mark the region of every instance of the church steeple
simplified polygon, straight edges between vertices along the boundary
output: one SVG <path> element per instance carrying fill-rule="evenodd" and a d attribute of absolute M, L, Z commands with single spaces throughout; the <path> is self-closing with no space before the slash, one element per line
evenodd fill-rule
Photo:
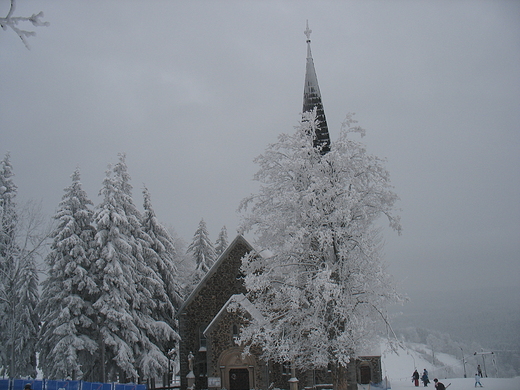
<path fill-rule="evenodd" d="M 304 33 L 307 37 L 307 55 L 305 81 L 304 88 L 303 109 L 303 113 L 311 111 L 316 107 L 317 117 L 319 124 L 314 142 L 315 147 L 321 147 L 322 155 L 330 151 L 330 137 L 324 111 L 316 74 L 310 47 L 310 35 L 312 31 L 309 28 L 307 20 L 307 26 Z"/>

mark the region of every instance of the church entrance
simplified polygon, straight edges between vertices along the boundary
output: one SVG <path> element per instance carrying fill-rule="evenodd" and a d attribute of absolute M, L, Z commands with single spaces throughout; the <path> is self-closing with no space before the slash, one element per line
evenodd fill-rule
<path fill-rule="evenodd" d="M 363 384 L 369 384 L 371 381 L 371 370 L 369 366 L 367 365 L 362 365 L 359 367 L 360 377 L 360 383 Z"/>
<path fill-rule="evenodd" d="M 227 350 L 222 353 L 219 359 L 221 386 L 223 389 L 234 390 L 248 390 L 256 388 L 255 383 L 255 372 L 256 362 L 252 355 L 244 356 L 243 357 L 241 348 L 235 347 Z"/>
<path fill-rule="evenodd" d="M 242 368 L 238 369 L 229 369 L 229 390 L 250 390 L 249 381 L 249 372 L 247 368 Z"/>

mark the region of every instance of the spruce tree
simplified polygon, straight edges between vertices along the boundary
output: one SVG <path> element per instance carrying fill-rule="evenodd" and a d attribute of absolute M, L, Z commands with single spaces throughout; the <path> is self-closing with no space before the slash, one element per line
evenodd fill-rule
<path fill-rule="evenodd" d="M 60 379 L 66 378 L 81 379 L 92 370 L 93 357 L 97 347 L 95 328 L 95 315 L 92 303 L 98 291 L 92 268 L 93 241 L 95 232 L 92 222 L 92 212 L 90 208 L 93 204 L 81 186 L 79 169 L 76 169 L 72 176 L 72 185 L 64 189 L 65 193 L 54 218 L 57 222 L 57 226 L 52 234 L 53 241 L 50 252 L 45 259 L 48 270 L 48 277 L 43 283 L 42 297 L 39 308 L 42 324 L 38 348 L 40 353 L 40 367 L 46 377 Z"/>
<path fill-rule="evenodd" d="M 226 226 L 223 226 L 216 241 L 215 246 L 215 251 L 217 259 L 223 252 L 224 252 L 228 245 L 228 236 Z"/>
<path fill-rule="evenodd" d="M 108 171 L 101 192 L 104 198 L 95 212 L 97 256 L 96 271 L 99 279 L 100 293 L 93 307 L 98 311 L 101 377 L 114 379 L 116 375 L 123 379 L 156 377 L 167 370 L 168 361 L 161 343 L 175 339 L 177 333 L 165 322 L 154 319 L 162 304 L 168 305 L 162 282 L 157 270 L 149 266 L 147 260 L 153 240 L 147 235 L 142 226 L 142 216 L 135 206 L 131 193 L 132 189 L 124 155 L 120 155 L 118 164 Z M 103 371 L 106 366 L 108 372 Z"/>
<path fill-rule="evenodd" d="M 17 193 L 17 188 L 12 178 L 14 176 L 9 153 L 0 164 L 0 219 L 1 223 L 0 236 L 0 340 L 3 346 L 0 353 L 0 363 L 10 377 L 23 376 L 36 377 L 36 352 L 35 347 L 38 331 L 39 321 L 36 309 L 39 300 L 38 285 L 38 276 L 36 266 L 36 257 L 44 239 L 38 235 L 38 229 L 39 221 L 35 211 L 28 208 L 21 210 L 25 213 L 21 219 L 15 200 Z"/>
<path fill-rule="evenodd" d="M 141 316 L 146 332 L 143 342 L 143 348 L 142 357 L 139 361 L 139 368 L 143 376 L 147 378 L 156 377 L 167 372 L 168 364 L 167 352 L 175 347 L 180 338 L 177 332 L 177 323 L 175 319 L 175 308 L 179 306 L 181 302 L 178 285 L 176 280 L 177 272 L 174 261 L 175 249 L 172 238 L 165 228 L 159 222 L 153 209 L 149 192 L 145 187 L 143 192 L 144 200 L 144 213 L 142 217 L 142 226 L 143 248 L 144 271 L 142 284 L 145 288 L 144 293 L 150 294 L 151 302 L 143 306 L 149 311 L 140 311 Z"/>
<path fill-rule="evenodd" d="M 136 377 L 134 350 L 133 346 L 139 339 L 139 329 L 135 326 L 133 315 L 134 303 L 138 305 L 139 301 L 137 294 L 136 259 L 133 253 L 135 246 L 131 228 L 122 201 L 121 187 L 117 183 L 109 166 L 100 194 L 104 198 L 94 211 L 94 219 L 97 232 L 95 237 L 96 249 L 95 274 L 100 291 L 93 305 L 97 313 L 97 324 L 99 335 L 99 357 L 96 363 L 98 376 L 95 380 L 104 382 L 114 378 L 119 374 L 129 377 Z"/>
<path fill-rule="evenodd" d="M 178 308 L 182 304 L 182 300 L 178 280 L 178 271 L 175 262 L 177 254 L 173 238 L 165 227 L 159 222 L 152 205 L 150 193 L 146 187 L 143 191 L 144 206 L 143 221 L 143 230 L 151 238 L 151 250 L 154 252 L 147 258 L 151 259 L 150 266 L 156 270 L 160 276 L 166 290 L 169 301 L 173 304 L 174 308 Z M 166 316 L 170 318 L 175 318 L 174 313 L 170 313 Z"/>
<path fill-rule="evenodd" d="M 202 275 L 208 272 L 211 267 L 212 266 L 216 256 L 214 247 L 209 237 L 209 235 L 205 221 L 201 219 L 192 241 L 187 250 L 187 252 L 191 254 L 195 260 L 197 272 Z"/>
<path fill-rule="evenodd" d="M 15 199 L 17 192 L 17 188 L 12 177 L 14 176 L 9 153 L 8 153 L 0 163 L 0 265 L 0 344 L 4 346 L 0 351 L 0 367 L 7 369 L 7 373 L 12 376 L 9 368 L 11 364 L 11 358 L 15 358 L 13 348 L 15 306 L 17 301 L 14 284 L 13 273 L 15 268 L 16 260 L 20 250 L 16 243 L 15 236 L 17 219 L 16 204 Z"/>

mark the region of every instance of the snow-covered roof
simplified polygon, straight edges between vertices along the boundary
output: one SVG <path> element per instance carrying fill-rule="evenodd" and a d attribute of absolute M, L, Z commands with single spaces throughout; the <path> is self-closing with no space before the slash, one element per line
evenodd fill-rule
<path fill-rule="evenodd" d="M 198 294 L 205 284 L 208 279 L 213 275 L 220 266 L 224 260 L 228 257 L 229 253 L 237 244 L 241 243 L 247 247 L 250 252 L 253 248 L 249 242 L 241 235 L 237 235 L 237 237 L 231 242 L 223 253 L 218 258 L 210 269 L 196 287 L 190 294 L 178 310 L 177 315 L 180 315 L 184 310 Z"/>
<path fill-rule="evenodd" d="M 222 315 L 235 305 L 237 309 L 241 309 L 248 313 L 253 319 L 260 322 L 264 320 L 264 318 L 260 312 L 247 298 L 243 293 L 232 295 L 215 316 L 203 332 L 206 337 L 212 329 L 218 324 Z"/>
<path fill-rule="evenodd" d="M 360 357 L 366 357 L 381 356 L 381 348 L 379 343 L 375 343 L 372 345 L 368 345 L 360 350 L 357 355 Z"/>

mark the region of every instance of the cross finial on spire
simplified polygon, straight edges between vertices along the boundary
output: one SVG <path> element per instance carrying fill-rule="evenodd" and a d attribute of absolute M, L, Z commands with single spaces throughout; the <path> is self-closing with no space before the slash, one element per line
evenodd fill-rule
<path fill-rule="evenodd" d="M 309 29 L 308 20 L 306 22 L 306 31 L 305 29 L 304 33 L 307 37 L 307 42 L 310 42 L 310 34 L 313 32 L 311 31 L 313 30 Z"/>

